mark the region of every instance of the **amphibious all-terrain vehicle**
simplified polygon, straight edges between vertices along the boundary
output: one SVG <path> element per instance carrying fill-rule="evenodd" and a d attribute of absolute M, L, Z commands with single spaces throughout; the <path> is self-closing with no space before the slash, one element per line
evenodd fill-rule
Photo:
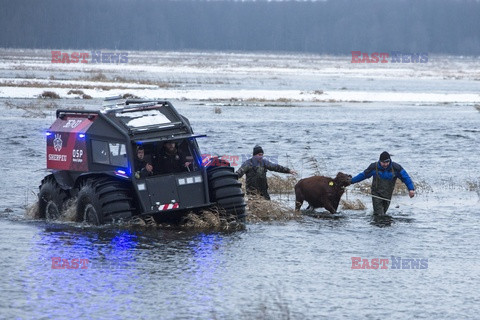
<path fill-rule="evenodd" d="M 66 204 L 69 199 L 76 199 L 77 221 L 86 221 L 93 224 L 100 224 L 129 219 L 134 216 L 152 216 L 158 222 L 178 222 L 189 212 L 198 212 L 213 206 L 218 207 L 220 213 L 241 222 L 245 220 L 245 202 L 241 184 L 229 163 L 216 158 L 202 161 L 202 156 L 196 138 L 205 135 L 195 135 L 187 118 L 179 114 L 170 102 L 157 100 L 122 100 L 122 102 L 108 105 L 99 111 L 57 110 L 55 121 L 47 132 L 47 167 L 51 173 L 42 180 L 39 193 L 39 214 L 41 218 L 55 219 L 62 215 L 66 209 Z M 175 143 L 175 148 L 185 161 L 180 170 L 167 172 L 155 167 L 166 143 Z M 145 156 L 143 163 L 153 164 L 154 170 L 145 174 L 145 168 L 135 168 L 137 149 L 143 149 Z"/>

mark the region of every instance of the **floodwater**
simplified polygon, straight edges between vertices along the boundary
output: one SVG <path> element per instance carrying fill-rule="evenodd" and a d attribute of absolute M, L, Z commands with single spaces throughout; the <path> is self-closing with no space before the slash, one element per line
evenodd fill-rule
<path fill-rule="evenodd" d="M 404 166 L 418 186 L 417 197 L 394 196 L 389 212 L 391 219 L 373 220 L 370 199 L 349 187 L 344 199 L 361 200 L 368 207 L 364 210 L 342 210 L 335 218 L 306 216 L 296 220 L 248 223 L 243 230 L 230 231 L 114 226 L 97 227 L 67 222 L 53 223 L 26 218 L 26 208 L 34 203 L 39 184 L 45 173 L 45 131 L 54 119 L 53 110 L 44 109 L 45 117 L 26 117 L 26 110 L 10 106 L 37 102 L 33 99 L 0 99 L 0 132 L 5 142 L 1 150 L 0 215 L 0 318 L 21 319 L 81 318 L 86 319 L 136 318 L 143 319 L 319 319 L 364 318 L 469 319 L 478 318 L 480 307 L 478 251 L 480 244 L 479 176 L 480 112 L 471 104 L 358 103 L 300 104 L 293 103 L 268 106 L 258 103 L 226 104 L 194 101 L 172 101 L 181 113 L 188 117 L 195 131 L 209 136 L 198 140 L 203 153 L 246 158 L 255 144 L 260 143 L 268 156 L 282 164 L 295 168 L 303 178 L 314 173 L 313 160 L 322 174 L 333 176 L 339 171 L 357 175 L 384 150 L 390 151 L 393 159 Z M 52 269 L 54 257 L 66 259 L 89 259 L 87 268 L 66 270 Z M 367 259 L 390 259 L 386 269 L 353 269 L 352 257 Z M 274 199 L 293 208 L 293 195 L 274 195 Z M 56 100 L 60 108 L 78 105 L 78 100 Z M 409 268 L 413 263 L 406 259 L 422 261 L 421 268 Z M 100 101 L 90 100 L 81 102 L 94 108 Z M 472 91 L 479 83 L 472 81 L 466 91 Z M 221 113 L 214 112 L 219 105 Z"/>

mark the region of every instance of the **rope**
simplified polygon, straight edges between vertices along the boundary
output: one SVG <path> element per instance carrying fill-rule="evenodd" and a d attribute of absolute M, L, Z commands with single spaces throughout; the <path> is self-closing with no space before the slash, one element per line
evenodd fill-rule
<path fill-rule="evenodd" d="M 391 199 L 387 199 L 382 197 L 370 194 L 368 195 L 374 198 L 377 198 L 382 200 L 391 202 Z"/>

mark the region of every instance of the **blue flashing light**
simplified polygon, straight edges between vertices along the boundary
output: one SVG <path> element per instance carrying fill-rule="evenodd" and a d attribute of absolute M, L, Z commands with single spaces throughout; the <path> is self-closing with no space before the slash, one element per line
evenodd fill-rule
<path fill-rule="evenodd" d="M 79 132 L 78 137 L 81 139 L 85 138 L 86 134 L 85 136 L 85 133 L 80 133 Z"/>
<path fill-rule="evenodd" d="M 121 169 L 117 169 L 115 172 L 116 175 L 124 178 L 129 178 L 129 176 L 125 170 Z"/>
<path fill-rule="evenodd" d="M 204 166 L 203 164 L 203 160 L 202 156 L 195 156 L 195 160 L 198 167 L 200 168 Z"/>
<path fill-rule="evenodd" d="M 48 131 L 46 132 L 45 133 L 45 134 L 47 137 L 53 134 L 54 133 Z"/>

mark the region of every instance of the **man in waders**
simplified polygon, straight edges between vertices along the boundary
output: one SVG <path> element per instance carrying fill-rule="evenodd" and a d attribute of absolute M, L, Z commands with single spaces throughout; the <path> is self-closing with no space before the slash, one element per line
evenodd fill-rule
<path fill-rule="evenodd" d="M 371 190 L 374 215 L 383 215 L 387 212 L 394 189 L 396 180 L 398 177 L 405 184 L 409 191 L 410 198 L 414 197 L 415 193 L 414 189 L 414 185 L 408 174 L 401 165 L 392 161 L 388 152 L 384 151 L 381 154 L 378 162 L 371 163 L 367 169 L 350 180 L 352 184 L 360 182 L 373 176 Z"/>
<path fill-rule="evenodd" d="M 246 173 L 246 186 L 247 194 L 258 194 L 267 200 L 270 200 L 268 189 L 267 177 L 266 174 L 268 170 L 283 173 L 297 174 L 296 171 L 271 162 L 267 159 L 263 157 L 264 153 L 262 146 L 256 145 L 253 150 L 253 157 L 245 161 L 237 171 L 238 178 L 240 178 Z"/>

